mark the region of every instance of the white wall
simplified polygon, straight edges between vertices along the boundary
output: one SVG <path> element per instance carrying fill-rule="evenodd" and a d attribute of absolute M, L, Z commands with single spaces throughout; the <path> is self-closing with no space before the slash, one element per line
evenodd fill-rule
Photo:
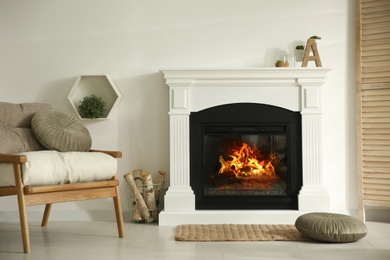
<path fill-rule="evenodd" d="M 109 74 L 123 95 L 123 99 L 110 120 L 86 123 L 94 139 L 93 148 L 122 150 L 124 156 L 119 162 L 123 209 L 128 210 L 122 175 L 138 167 L 156 173 L 159 169 L 168 171 L 168 89 L 159 70 L 163 68 L 232 67 L 263 67 L 272 66 L 279 55 L 291 51 L 297 43 L 304 43 L 309 36 L 320 35 L 323 39 L 319 49 L 323 66 L 332 69 L 323 90 L 323 162 L 324 182 L 330 194 L 332 211 L 357 210 L 357 175 L 355 149 L 355 71 L 355 49 L 354 0 L 272 0 L 163 0 L 159 1 L 117 0 L 66 0 L 54 1 L 44 0 L 28 1 L 16 0 L 10 1 L 0 0 L 0 100 L 11 102 L 47 102 L 60 111 L 74 113 L 66 98 L 78 75 L 85 74 Z M 69 212 L 80 209 L 97 210 L 112 209 L 111 200 L 60 204 L 53 208 L 54 214 L 59 218 Z M 3 198 L 0 203 L 2 212 L 12 212 L 16 210 L 15 199 Z M 41 207 L 34 207 L 30 211 L 41 210 Z"/>

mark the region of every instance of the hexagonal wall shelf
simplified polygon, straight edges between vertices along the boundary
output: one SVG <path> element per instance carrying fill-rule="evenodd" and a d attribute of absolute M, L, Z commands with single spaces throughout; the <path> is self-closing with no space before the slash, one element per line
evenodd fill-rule
<path fill-rule="evenodd" d="M 109 75 L 82 75 L 78 77 L 68 96 L 68 100 L 76 112 L 80 120 L 93 120 L 95 119 L 81 118 L 78 108 L 80 102 L 85 96 L 89 96 L 93 94 L 97 96 L 102 98 L 106 103 L 106 110 L 103 118 L 99 118 L 96 120 L 102 120 L 108 118 L 111 112 L 119 103 L 122 97 L 117 88 L 112 80 Z"/>

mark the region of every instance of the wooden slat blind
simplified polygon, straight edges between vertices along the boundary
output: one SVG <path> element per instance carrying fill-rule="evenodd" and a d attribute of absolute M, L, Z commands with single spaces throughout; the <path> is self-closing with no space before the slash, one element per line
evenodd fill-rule
<path fill-rule="evenodd" d="M 358 168 L 360 179 L 360 217 L 364 219 L 364 206 L 368 205 L 373 206 L 377 206 L 390 207 L 390 0 L 357 0 L 356 16 L 357 28 L 357 119 Z"/>

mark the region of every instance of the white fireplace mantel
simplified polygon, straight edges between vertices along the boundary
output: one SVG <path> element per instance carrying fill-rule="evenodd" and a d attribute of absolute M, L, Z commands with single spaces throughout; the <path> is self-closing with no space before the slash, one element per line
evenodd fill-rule
<path fill-rule="evenodd" d="M 159 217 L 159 225 L 166 225 L 206 223 L 271 223 L 293 223 L 298 215 L 311 211 L 329 211 L 329 196 L 323 185 L 322 176 L 321 133 L 321 87 L 324 83 L 329 69 L 319 68 L 246 68 L 244 69 L 177 69 L 161 70 L 169 87 L 170 143 L 170 185 L 164 199 L 165 206 Z M 302 116 L 302 135 L 303 185 L 299 194 L 299 210 L 195 210 L 195 196 L 190 185 L 189 126 L 189 113 L 220 105 L 232 103 L 258 103 L 278 106 L 294 111 L 300 111 Z"/>

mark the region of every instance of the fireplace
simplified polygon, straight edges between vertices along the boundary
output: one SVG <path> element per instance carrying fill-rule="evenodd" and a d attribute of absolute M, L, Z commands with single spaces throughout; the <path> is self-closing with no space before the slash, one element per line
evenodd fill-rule
<path fill-rule="evenodd" d="M 302 174 L 301 125 L 301 117 L 300 113 L 269 105 L 248 103 L 239 103 L 219 106 L 191 113 L 190 118 L 190 184 L 195 194 L 195 209 L 298 209 L 298 192 L 302 185 Z"/>
<path fill-rule="evenodd" d="M 164 198 L 164 209 L 159 216 L 159 225 L 237 223 L 292 224 L 299 215 L 308 212 L 329 210 L 329 196 L 323 184 L 322 177 L 321 116 L 321 87 L 324 83 L 328 69 L 320 68 L 253 68 L 249 69 L 203 69 L 161 70 L 169 87 L 170 166 L 169 173 L 169 187 Z M 254 154 L 258 163 L 267 172 L 258 177 L 262 168 L 254 169 L 248 166 L 237 172 L 240 167 L 232 166 L 234 158 L 227 153 L 239 151 L 246 148 L 245 154 Z M 257 109 L 265 111 L 272 109 L 287 112 L 285 118 L 296 118 L 296 121 L 275 120 L 275 116 L 265 116 L 260 120 L 251 120 L 261 114 Z M 226 115 L 226 110 L 232 112 L 243 108 L 256 109 L 255 113 L 246 113 L 246 120 Z M 243 175 L 254 174 L 253 179 L 257 181 L 254 192 L 241 187 L 251 185 L 256 181 L 242 182 Z M 267 180 L 269 184 L 273 177 L 277 188 L 271 187 L 271 191 L 269 195 L 266 188 L 258 188 Z M 233 189 L 224 190 L 219 184 L 230 181 Z M 241 206 L 233 206 L 228 203 L 239 199 Z M 205 163 L 203 157 L 214 157 L 211 162 Z M 192 158 L 196 153 L 200 154 L 200 159 Z M 237 180 L 232 179 L 233 175 L 241 175 Z M 271 166 L 261 160 L 271 160 Z M 205 119 L 196 119 L 210 113 Z M 241 195 L 231 195 L 232 191 Z M 242 198 L 246 198 L 248 202 L 242 202 Z M 219 114 L 216 119 L 212 114 Z M 221 206 L 220 199 L 225 199 Z M 222 175 L 228 179 L 221 179 Z M 274 199 L 273 203 L 267 200 Z"/>

